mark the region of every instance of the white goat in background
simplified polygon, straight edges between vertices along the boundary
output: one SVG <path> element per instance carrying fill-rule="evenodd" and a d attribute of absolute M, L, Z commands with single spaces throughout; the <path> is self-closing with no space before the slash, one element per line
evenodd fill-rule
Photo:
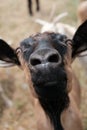
<path fill-rule="evenodd" d="M 53 32 L 51 31 L 55 32 L 58 32 L 62 34 L 66 34 L 69 38 L 73 38 L 72 37 L 76 30 L 75 27 L 70 26 L 72 25 L 65 24 L 61 22 L 59 22 L 60 20 L 61 19 L 67 15 L 66 11 L 65 13 L 63 13 L 59 15 L 52 20 L 52 22 L 48 22 L 44 20 L 40 19 L 36 19 L 35 22 L 40 23 L 38 24 L 42 25 L 41 32 L 49 31 Z"/>

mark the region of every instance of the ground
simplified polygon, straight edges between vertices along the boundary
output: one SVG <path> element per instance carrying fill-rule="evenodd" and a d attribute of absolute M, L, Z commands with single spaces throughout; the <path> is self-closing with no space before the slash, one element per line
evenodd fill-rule
<path fill-rule="evenodd" d="M 15 48 L 19 46 L 20 41 L 22 41 L 22 40 L 30 35 L 37 33 L 35 32 L 40 32 L 40 28 L 41 26 L 35 23 L 35 18 L 40 18 L 45 20 L 50 21 L 51 11 L 52 13 L 53 6 L 55 6 L 55 12 L 54 16 L 58 15 L 60 13 L 68 11 L 69 15 L 61 21 L 69 24 L 76 27 L 78 26 L 77 11 L 77 7 L 79 3 L 79 0 L 66 0 L 62 1 L 56 0 L 50 0 L 44 1 L 46 0 L 40 0 L 41 6 L 41 12 L 39 13 L 35 12 L 35 2 L 33 8 L 34 12 L 34 16 L 33 17 L 29 16 L 27 6 L 27 0 L 0 0 L 0 37 L 1 37 L 10 43 L 12 43 L 12 46 Z M 12 102 L 12 106 L 10 108 L 6 106 L 2 100 L 1 95 L 0 98 L 0 130 L 35 130 L 34 125 L 35 127 L 35 123 L 33 109 L 30 98 L 30 91 L 25 78 L 24 74 L 19 67 L 14 67 L 12 68 L 4 69 L 0 68 L 0 84 L 4 89 L 6 95 L 10 98 Z M 87 109 L 86 111 L 87 105 L 87 84 L 87 78 L 86 73 L 83 67 L 80 63 L 78 59 L 77 59 L 73 65 L 73 67 L 78 78 L 81 84 L 82 94 L 82 100 L 81 107 L 82 119 L 84 127 L 85 130 L 87 130 Z"/>

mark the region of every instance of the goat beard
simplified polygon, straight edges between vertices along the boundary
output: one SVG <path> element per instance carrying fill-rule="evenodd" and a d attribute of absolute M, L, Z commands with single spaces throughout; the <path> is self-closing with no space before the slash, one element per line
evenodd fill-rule
<path fill-rule="evenodd" d="M 67 89 L 67 82 L 65 81 L 59 81 L 61 82 L 56 82 L 58 83 L 54 86 L 36 86 L 34 87 L 36 92 L 38 96 L 39 101 L 47 116 L 48 116 L 52 123 L 54 128 L 54 130 L 63 130 L 63 128 L 61 124 L 61 114 L 63 111 L 63 110 L 67 108 L 69 104 L 69 99 Z"/>
<path fill-rule="evenodd" d="M 39 97 L 39 101 L 47 116 L 48 116 L 52 123 L 54 127 L 54 130 L 63 130 L 63 128 L 61 122 L 61 114 L 65 108 L 66 109 L 69 105 L 69 98 L 67 92 L 62 90 L 63 91 L 60 90 L 58 94 L 58 97 L 54 99 L 56 100 L 51 100 L 40 98 Z"/>

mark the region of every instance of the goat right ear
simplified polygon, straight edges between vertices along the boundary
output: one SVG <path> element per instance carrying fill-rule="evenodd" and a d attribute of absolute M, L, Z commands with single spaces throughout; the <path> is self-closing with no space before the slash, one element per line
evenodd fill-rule
<path fill-rule="evenodd" d="M 7 44 L 4 40 L 0 39 L 0 67 L 7 67 L 16 65 L 20 65 L 20 63 L 18 59 L 17 55 L 14 49 Z"/>
<path fill-rule="evenodd" d="M 72 58 L 74 58 L 80 54 L 81 53 L 85 51 L 87 51 L 87 20 L 81 25 L 80 25 L 75 34 L 72 41 Z"/>

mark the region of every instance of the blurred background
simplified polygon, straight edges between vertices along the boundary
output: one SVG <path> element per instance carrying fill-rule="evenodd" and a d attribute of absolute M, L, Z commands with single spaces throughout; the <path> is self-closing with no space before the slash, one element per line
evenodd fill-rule
<path fill-rule="evenodd" d="M 10 44 L 15 48 L 19 46 L 19 44 L 22 40 L 30 35 L 40 32 L 42 26 L 38 24 L 34 21 L 38 18 L 42 19 L 49 22 L 56 16 L 64 12 L 68 12 L 68 16 L 65 17 L 60 20 L 60 22 L 68 24 L 76 28 L 78 27 L 79 23 L 78 17 L 77 14 L 77 9 L 81 1 L 79 0 L 51 0 L 40 0 L 40 11 L 36 13 L 36 5 L 35 0 L 31 0 L 33 1 L 33 16 L 30 15 L 28 9 L 28 1 L 26 0 L 0 0 L 0 37 L 6 41 Z M 15 67 L 11 68 L 0 68 L 0 130 L 35 130 L 34 126 L 35 124 L 33 109 L 31 102 L 30 98 L 30 94 L 29 86 L 27 85 L 25 77 L 23 72 L 19 68 Z M 82 115 L 82 119 L 84 128 L 84 130 L 87 130 L 87 70 L 79 60 L 80 59 L 76 59 L 72 66 L 80 82 L 82 91 L 82 96 L 81 107 L 80 107 Z M 87 65 L 84 62 L 85 66 Z"/>

